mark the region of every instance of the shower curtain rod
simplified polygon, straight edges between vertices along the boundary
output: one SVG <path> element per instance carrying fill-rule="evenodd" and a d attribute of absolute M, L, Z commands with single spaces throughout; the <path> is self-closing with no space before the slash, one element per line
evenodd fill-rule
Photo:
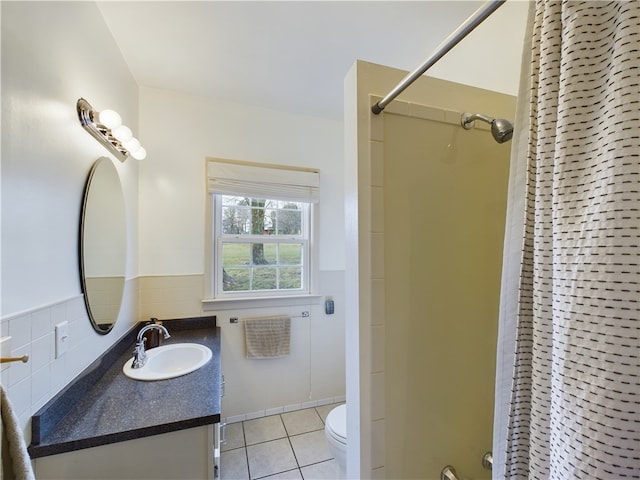
<path fill-rule="evenodd" d="M 486 3 L 473 14 L 451 34 L 444 41 L 428 59 L 416 69 L 408 75 L 389 93 L 381 100 L 371 107 L 373 113 L 377 115 L 383 111 L 385 107 L 448 52 L 496 10 L 507 0 L 493 0 Z"/>

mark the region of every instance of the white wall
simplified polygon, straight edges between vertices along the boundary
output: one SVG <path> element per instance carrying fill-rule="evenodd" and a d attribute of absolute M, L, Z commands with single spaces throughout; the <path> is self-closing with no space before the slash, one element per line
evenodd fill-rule
<path fill-rule="evenodd" d="M 2 223 L 2 269 L 4 281 L 2 287 L 2 314 L 6 315 L 73 296 L 80 291 L 77 248 L 79 218 L 85 181 L 92 163 L 99 157 L 107 155 L 106 151 L 80 127 L 76 112 L 76 101 L 82 95 L 98 109 L 113 108 L 120 112 L 128 124 L 137 125 L 137 88 L 95 5 L 70 3 L 61 8 L 60 4 L 26 4 L 9 2 L 2 4 Z M 127 277 L 135 276 L 137 272 L 135 233 L 137 206 L 137 180 L 136 163 L 116 163 L 126 188 L 130 238 Z"/>
<path fill-rule="evenodd" d="M 320 169 L 321 185 L 319 264 L 321 270 L 344 270 L 343 176 L 342 121 L 305 116 L 145 87 L 140 88 L 141 139 L 147 147 L 148 157 L 140 166 L 140 269 L 142 275 L 176 275 L 204 273 L 205 156 L 308 167 Z"/>
<path fill-rule="evenodd" d="M 1 185 L 2 271 L 0 336 L 11 336 L 12 355 L 30 354 L 30 362 L 6 364 L 2 366 L 2 380 L 23 426 L 32 414 L 119 337 L 137 318 L 137 249 L 138 172 L 136 162 L 115 163 L 123 185 L 128 227 L 128 255 L 125 300 L 115 332 L 107 336 L 98 335 L 91 329 L 81 293 L 78 248 L 80 216 L 85 183 L 92 164 L 100 157 L 109 155 L 79 124 L 76 111 L 77 98 L 84 97 L 98 109 L 112 108 L 119 111 L 128 124 L 137 130 L 137 87 L 95 4 L 84 2 L 2 2 L 2 132 Z M 55 323 L 68 320 L 70 328 L 70 351 L 55 360 L 53 331 Z"/>
<path fill-rule="evenodd" d="M 222 360 L 227 386 L 222 415 L 238 420 L 275 411 L 279 408 L 311 405 L 319 401 L 343 399 L 345 390 L 344 370 L 344 242 L 342 121 L 305 116 L 141 86 L 140 100 L 141 139 L 149 155 L 140 165 L 140 260 L 142 295 L 141 310 L 143 317 L 171 318 L 215 314 L 222 329 Z M 318 294 L 322 297 L 303 305 L 285 302 L 265 308 L 226 306 L 203 312 L 201 301 L 209 289 L 205 284 L 205 206 L 208 199 L 205 186 L 205 160 L 206 156 L 316 168 L 320 169 L 321 189 L 318 250 L 319 256 Z M 241 318 L 280 313 L 292 315 L 292 355 L 273 361 L 251 361 L 244 358 L 243 324 L 230 324 L 230 317 Z M 323 301 L 328 295 L 336 301 L 336 312 L 332 315 L 324 314 Z M 310 317 L 301 317 L 301 311 L 309 311 Z"/>
<path fill-rule="evenodd" d="M 518 92 L 522 51 L 522 42 L 529 4 L 529 0 L 508 0 L 451 50 L 428 71 L 428 76 L 515 96 Z M 484 2 L 476 1 L 478 9 Z M 425 59 L 432 52 L 425 52 Z M 398 65 L 388 64 L 393 67 Z"/>

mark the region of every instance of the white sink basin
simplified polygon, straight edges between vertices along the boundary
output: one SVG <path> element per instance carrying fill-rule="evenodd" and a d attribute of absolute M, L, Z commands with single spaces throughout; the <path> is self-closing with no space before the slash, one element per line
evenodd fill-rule
<path fill-rule="evenodd" d="M 128 360 L 123 367 L 123 373 L 127 376 L 133 379 L 147 381 L 163 380 L 173 378 L 187 374 L 198 369 L 207 363 L 212 358 L 212 351 L 206 346 L 194 343 L 178 343 L 176 344 L 170 344 L 147 350 L 146 355 L 146 361 L 144 366 L 136 369 L 132 368 L 133 357 Z"/>

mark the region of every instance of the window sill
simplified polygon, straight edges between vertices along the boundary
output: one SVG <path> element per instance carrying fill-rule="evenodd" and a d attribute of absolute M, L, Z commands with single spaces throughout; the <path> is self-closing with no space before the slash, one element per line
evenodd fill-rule
<path fill-rule="evenodd" d="M 263 308 L 283 306 L 300 306 L 317 305 L 321 303 L 322 296 L 317 294 L 311 294 L 307 295 L 286 296 L 270 297 L 263 297 L 226 299 L 202 299 L 203 311 L 218 311 L 234 309 L 249 308 Z"/>

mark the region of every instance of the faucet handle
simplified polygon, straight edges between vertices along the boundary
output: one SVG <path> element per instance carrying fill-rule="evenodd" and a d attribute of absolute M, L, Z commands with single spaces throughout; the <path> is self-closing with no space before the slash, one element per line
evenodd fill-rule
<path fill-rule="evenodd" d="M 136 346 L 133 351 L 133 358 L 131 366 L 134 369 L 139 368 L 142 366 L 140 358 L 140 354 L 139 351 L 138 346 Z"/>
<path fill-rule="evenodd" d="M 143 338 L 137 342 L 134 348 L 133 353 L 133 361 L 131 367 L 134 368 L 140 368 L 144 365 L 146 358 L 146 354 L 144 346 L 146 339 L 147 338 Z"/>

